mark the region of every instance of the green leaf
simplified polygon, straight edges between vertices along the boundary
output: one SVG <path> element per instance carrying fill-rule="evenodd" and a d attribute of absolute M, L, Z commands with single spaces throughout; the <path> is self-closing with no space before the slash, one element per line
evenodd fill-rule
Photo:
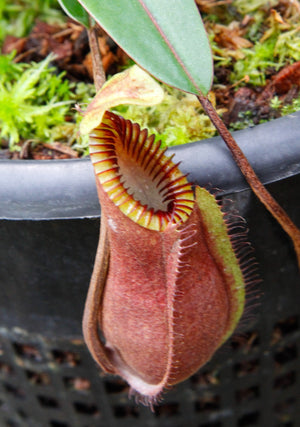
<path fill-rule="evenodd" d="M 74 19 L 82 24 L 87 27 L 89 27 L 89 16 L 85 9 L 79 4 L 77 0 L 58 0 L 62 8 L 65 12 L 68 15 L 73 19 Z"/>
<path fill-rule="evenodd" d="M 187 92 L 207 94 L 211 86 L 213 71 L 211 51 L 205 30 L 199 12 L 193 0 L 78 0 L 107 33 L 142 67 L 155 77 L 169 85 Z"/>

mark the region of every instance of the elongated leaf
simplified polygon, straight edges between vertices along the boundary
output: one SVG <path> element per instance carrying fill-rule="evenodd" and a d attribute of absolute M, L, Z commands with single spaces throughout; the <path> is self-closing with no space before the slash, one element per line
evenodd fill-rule
<path fill-rule="evenodd" d="M 73 19 L 79 22 L 84 25 L 84 26 L 89 27 L 89 16 L 85 9 L 79 4 L 77 0 L 58 0 L 60 4 L 60 5 L 67 15 L 68 15 Z"/>
<path fill-rule="evenodd" d="M 197 94 L 201 91 L 204 95 L 209 91 L 212 79 L 212 56 L 205 30 L 199 13 L 193 0 L 79 0 L 82 5 L 115 41 L 143 68 L 158 79 L 170 85 L 185 91 Z"/>

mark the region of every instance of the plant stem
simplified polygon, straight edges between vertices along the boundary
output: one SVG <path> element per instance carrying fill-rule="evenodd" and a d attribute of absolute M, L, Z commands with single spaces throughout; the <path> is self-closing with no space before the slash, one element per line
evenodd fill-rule
<path fill-rule="evenodd" d="M 208 98 L 199 93 L 198 98 L 204 110 L 209 117 L 223 139 L 230 151 L 234 159 L 254 193 L 279 223 L 290 237 L 293 243 L 297 257 L 299 269 L 300 269 L 300 231 L 292 221 L 282 207 L 277 202 L 267 190 L 258 178 L 246 157 L 221 119 L 208 99 Z"/>
<path fill-rule="evenodd" d="M 97 91 L 102 87 L 105 82 L 106 79 L 105 74 L 102 63 L 101 55 L 99 47 L 97 34 L 95 26 L 91 26 L 88 30 L 89 43 L 91 51 L 93 70 L 94 80 L 95 86 Z"/>
<path fill-rule="evenodd" d="M 82 324 L 85 342 L 95 361 L 101 366 L 103 370 L 109 373 L 116 373 L 105 351 L 105 347 L 101 341 L 98 329 L 102 299 L 109 265 L 110 251 L 107 231 L 107 227 L 105 215 L 101 212 L 100 234 L 93 271 L 86 300 L 85 305 Z M 90 27 L 88 30 L 88 34 L 93 66 L 94 83 L 97 91 L 102 87 L 106 79 L 102 64 L 102 60 L 97 37 L 96 28 L 92 25 L 92 21 L 90 18 Z"/>

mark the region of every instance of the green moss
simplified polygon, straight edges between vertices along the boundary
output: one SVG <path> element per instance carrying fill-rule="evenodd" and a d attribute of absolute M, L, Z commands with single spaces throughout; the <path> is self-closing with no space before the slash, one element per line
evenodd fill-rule
<path fill-rule="evenodd" d="M 300 27 L 299 25 L 294 28 L 288 31 L 283 32 L 280 34 L 275 36 L 277 39 L 274 49 L 274 57 L 278 58 L 278 62 L 282 67 L 285 62 L 292 62 L 300 60 Z"/>
<path fill-rule="evenodd" d="M 298 21 L 295 16 L 296 12 L 291 14 L 283 19 L 272 7 L 277 5 L 280 1 L 274 1 L 264 2 L 260 0 L 237 0 L 232 3 L 242 15 L 251 14 L 251 19 L 246 34 L 247 38 L 253 42 L 253 47 L 246 49 L 241 49 L 242 57 L 235 62 L 230 78 L 232 83 L 241 80 L 247 75 L 249 78 L 249 84 L 257 86 L 265 85 L 268 77 L 268 70 L 272 69 L 277 71 L 285 65 L 295 62 L 300 60 L 300 29 Z"/>
<path fill-rule="evenodd" d="M 256 42 L 253 48 L 249 49 L 241 49 L 245 57 L 235 62 L 231 76 L 231 80 L 233 83 L 242 79 L 247 75 L 249 78 L 249 83 L 256 86 L 261 86 L 266 84 L 267 72 L 270 67 L 277 71 L 285 65 L 300 60 L 300 28 L 299 26 L 288 31 L 281 32 L 278 28 L 270 31 L 270 36 L 265 40 Z"/>
<path fill-rule="evenodd" d="M 294 98 L 290 104 L 283 105 L 282 100 L 281 102 L 277 96 L 273 97 L 270 104 L 273 109 L 278 110 L 279 110 L 282 116 L 293 113 L 300 110 L 300 93 L 297 98 Z"/>
<path fill-rule="evenodd" d="M 90 89 L 87 85 L 82 91 L 82 85 L 75 85 L 64 78 L 65 73 L 58 74 L 55 67 L 48 67 L 54 57 L 50 54 L 43 62 L 28 64 L 14 64 L 12 54 L 6 56 L 0 54 L 0 67 L 6 71 L 0 75 L 0 138 L 8 141 L 11 150 L 20 150 L 19 141 L 31 139 L 37 142 L 42 141 L 50 142 L 62 139 L 70 144 L 76 140 L 80 116 L 73 108 L 76 102 L 87 102 L 94 92 L 92 84 Z M 81 141 L 76 143 L 84 152 L 87 148 L 87 142 Z M 66 117 L 72 118 L 66 123 Z"/>
<path fill-rule="evenodd" d="M 272 39 L 268 40 L 264 43 L 257 42 L 253 49 L 241 49 L 244 55 L 243 59 L 239 60 L 234 64 L 233 71 L 231 74 L 230 79 L 232 83 L 242 80 L 245 76 L 249 76 L 249 83 L 256 86 L 261 86 L 266 84 L 266 76 L 265 72 L 269 67 L 273 67 L 277 70 L 280 66 L 278 62 L 274 61 L 274 51 L 276 43 L 276 40 Z"/>
<path fill-rule="evenodd" d="M 250 14 L 260 9 L 265 8 L 270 8 L 276 6 L 279 2 L 279 0 L 267 0 L 269 1 L 263 0 L 233 0 L 232 5 L 236 8 L 239 13 L 243 15 Z"/>

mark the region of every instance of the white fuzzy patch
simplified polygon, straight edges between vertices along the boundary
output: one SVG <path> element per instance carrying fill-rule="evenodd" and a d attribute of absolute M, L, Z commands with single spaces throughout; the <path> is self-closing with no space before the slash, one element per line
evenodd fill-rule
<path fill-rule="evenodd" d="M 153 384 L 148 383 L 138 376 L 124 361 L 117 350 L 108 342 L 106 342 L 106 347 L 110 349 L 111 353 L 111 357 L 118 374 L 126 380 L 133 390 L 142 396 L 143 396 L 148 400 L 145 400 L 145 404 L 152 406 L 151 402 L 155 403 L 156 399 L 162 391 L 163 383 Z"/>
<path fill-rule="evenodd" d="M 108 222 L 109 227 L 115 232 L 117 231 L 117 226 L 115 222 L 112 218 L 108 218 L 107 222 Z"/>

